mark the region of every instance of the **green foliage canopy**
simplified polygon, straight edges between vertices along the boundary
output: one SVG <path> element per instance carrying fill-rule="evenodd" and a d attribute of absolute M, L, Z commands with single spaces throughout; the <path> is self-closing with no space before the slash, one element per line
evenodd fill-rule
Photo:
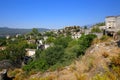
<path fill-rule="evenodd" d="M 91 31 L 93 33 L 100 33 L 101 31 L 99 27 L 93 27 Z"/>
<path fill-rule="evenodd" d="M 38 49 L 37 53 L 37 57 L 38 55 L 37 59 L 25 66 L 22 68 L 26 71 L 30 71 L 35 69 L 36 70 L 44 71 L 48 69 L 53 68 L 55 69 L 59 67 L 59 66 L 63 66 L 67 65 L 73 61 L 73 60 L 81 55 L 84 55 L 86 49 L 90 46 L 92 41 L 96 36 L 97 35 L 90 34 L 88 35 L 82 35 L 82 37 L 81 38 L 77 40 L 73 40 L 69 37 L 57 37 L 59 38 L 55 39 L 54 44 L 52 47 L 50 47 L 43 51 L 39 51 Z"/>

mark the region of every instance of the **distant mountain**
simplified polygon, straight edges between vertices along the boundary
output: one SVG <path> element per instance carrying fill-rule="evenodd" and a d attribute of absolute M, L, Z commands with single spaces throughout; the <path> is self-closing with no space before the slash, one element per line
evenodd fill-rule
<path fill-rule="evenodd" d="M 0 27 L 0 37 L 8 35 L 12 35 L 11 36 L 18 34 L 24 34 L 32 31 L 32 29 L 22 29 L 12 28 L 4 27 Z M 39 32 L 48 31 L 50 29 L 41 28 L 37 28 Z"/>

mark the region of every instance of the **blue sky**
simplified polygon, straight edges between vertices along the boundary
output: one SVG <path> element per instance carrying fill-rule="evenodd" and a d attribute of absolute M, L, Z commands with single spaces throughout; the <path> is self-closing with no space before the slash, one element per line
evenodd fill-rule
<path fill-rule="evenodd" d="M 4 27 L 19 28 L 44 28 L 55 29 L 62 28 L 66 26 L 79 25 L 79 26 L 88 25 L 94 24 L 99 22 L 103 22 L 106 16 L 120 15 L 120 0 L 0 0 L 0 27 Z"/>

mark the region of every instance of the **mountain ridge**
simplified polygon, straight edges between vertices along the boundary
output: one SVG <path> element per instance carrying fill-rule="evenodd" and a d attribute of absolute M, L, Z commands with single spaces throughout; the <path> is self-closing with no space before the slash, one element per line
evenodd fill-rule
<path fill-rule="evenodd" d="M 32 29 L 26 29 L 20 28 L 22 29 L 18 28 L 14 28 L 4 27 L 0 27 L 0 37 L 3 37 L 7 35 L 11 35 L 12 36 L 18 34 L 25 34 L 32 31 Z M 37 28 L 39 32 L 42 32 L 50 30 L 51 29 L 41 28 Z"/>

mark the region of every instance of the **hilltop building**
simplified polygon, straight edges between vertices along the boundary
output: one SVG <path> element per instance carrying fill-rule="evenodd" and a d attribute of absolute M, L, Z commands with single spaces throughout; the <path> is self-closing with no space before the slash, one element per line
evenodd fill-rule
<path fill-rule="evenodd" d="M 106 27 L 109 31 L 110 30 L 117 32 L 119 29 L 120 31 L 120 16 L 109 16 L 105 18 Z"/>

